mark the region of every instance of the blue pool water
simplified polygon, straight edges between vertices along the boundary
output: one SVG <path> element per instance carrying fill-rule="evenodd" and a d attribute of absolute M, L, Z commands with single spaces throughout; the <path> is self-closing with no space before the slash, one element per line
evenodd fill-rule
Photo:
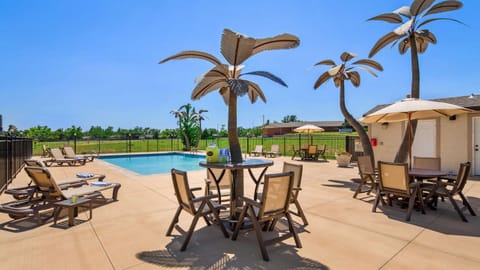
<path fill-rule="evenodd" d="M 198 165 L 200 161 L 205 160 L 205 156 L 201 156 L 181 153 L 167 153 L 163 154 L 148 154 L 132 155 L 104 156 L 99 158 L 114 165 L 115 165 L 143 175 L 167 173 L 173 168 L 186 171 L 191 170 L 198 170 L 202 168 Z"/>

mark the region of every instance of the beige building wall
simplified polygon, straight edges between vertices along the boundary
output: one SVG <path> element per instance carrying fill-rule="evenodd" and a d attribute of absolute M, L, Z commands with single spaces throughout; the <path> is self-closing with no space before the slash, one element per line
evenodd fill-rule
<path fill-rule="evenodd" d="M 460 163 L 470 161 L 475 166 L 472 156 L 472 117 L 480 114 L 469 114 L 467 115 L 457 115 L 455 120 L 450 120 L 445 117 L 437 118 L 437 152 L 441 159 L 441 166 L 443 171 L 452 171 L 457 172 Z M 369 137 L 377 139 L 377 146 L 373 147 L 376 162 L 380 160 L 392 162 L 398 149 L 404 132 L 406 127 L 406 122 L 399 122 L 395 123 L 388 123 L 388 125 L 376 124 L 369 125 Z M 474 171 L 472 167 L 472 172 Z"/>

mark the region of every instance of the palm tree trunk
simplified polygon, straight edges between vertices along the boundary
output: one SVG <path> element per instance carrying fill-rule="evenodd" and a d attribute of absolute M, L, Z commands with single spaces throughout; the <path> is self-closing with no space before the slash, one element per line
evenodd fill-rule
<path fill-rule="evenodd" d="M 239 142 L 237 128 L 237 95 L 233 91 L 229 89 L 230 93 L 229 95 L 228 110 L 228 135 L 229 145 L 231 156 L 231 163 L 238 163 L 242 162 L 242 157 L 241 148 Z M 235 170 L 232 170 L 232 175 L 234 178 L 234 188 L 236 200 L 235 205 L 241 205 L 240 197 L 244 195 L 244 176 L 243 169 L 239 169 Z"/>
<path fill-rule="evenodd" d="M 200 119 L 199 121 L 199 131 L 198 138 L 196 144 L 195 148 L 196 146 L 197 150 L 201 139 L 202 134 L 201 121 Z"/>
<path fill-rule="evenodd" d="M 231 162 L 242 162 L 242 157 L 241 148 L 239 143 L 237 127 L 237 95 L 230 90 L 229 89 L 230 93 L 229 97 L 228 116 L 228 136 L 229 146 L 231 154 Z"/>
<path fill-rule="evenodd" d="M 340 90 L 340 108 L 342 113 L 344 117 L 347 121 L 355 130 L 358 134 L 364 151 L 364 154 L 370 156 L 373 165 L 375 160 L 373 150 L 370 143 L 368 135 L 362 126 L 348 111 L 345 105 L 345 91 L 344 80 L 341 81 Z"/>
<path fill-rule="evenodd" d="M 414 35 L 412 33 L 409 38 L 411 46 L 410 50 L 411 56 L 412 79 L 411 90 L 411 98 L 420 98 L 420 73 L 418 53 Z M 407 132 L 405 132 L 399 149 L 395 157 L 394 162 L 405 162 L 407 158 L 409 149 L 409 138 Z M 417 124 L 417 120 L 412 120 L 411 123 L 412 133 L 411 142 L 413 142 L 415 135 Z"/>

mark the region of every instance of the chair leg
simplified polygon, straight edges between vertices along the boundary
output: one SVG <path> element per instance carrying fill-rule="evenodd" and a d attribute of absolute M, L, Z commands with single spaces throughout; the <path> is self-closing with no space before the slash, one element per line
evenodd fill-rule
<path fill-rule="evenodd" d="M 219 225 L 222 232 L 225 237 L 228 238 L 229 236 L 228 232 L 226 230 L 222 221 L 219 216 L 219 209 L 215 209 L 210 201 L 207 201 L 207 204 L 210 209 L 212 212 L 214 216 L 215 220 L 218 224 Z"/>
<path fill-rule="evenodd" d="M 288 222 L 289 226 L 289 230 L 292 235 L 294 238 L 297 248 L 302 248 L 302 245 L 297 233 L 293 225 L 292 219 L 290 214 L 287 211 L 286 215 Z"/>
<path fill-rule="evenodd" d="M 178 223 L 179 219 L 179 216 L 182 210 L 182 208 L 180 207 L 178 207 L 173 219 L 167 231 L 166 236 L 170 236 L 173 229 L 176 223 Z"/>
<path fill-rule="evenodd" d="M 411 216 L 415 202 L 416 198 L 416 196 L 418 192 L 416 189 L 415 192 L 412 193 L 409 199 L 408 210 L 407 209 L 406 221 L 410 221 L 411 217 Z"/>
<path fill-rule="evenodd" d="M 238 221 L 236 225 L 231 239 L 234 241 L 237 239 L 238 235 L 240 229 L 243 224 L 246 213 L 248 206 L 244 206 L 240 215 Z"/>
<path fill-rule="evenodd" d="M 378 204 L 380 200 L 381 194 L 381 192 L 377 192 L 375 199 L 374 204 L 372 208 L 372 212 L 376 212 L 376 208 L 378 207 Z"/>
<path fill-rule="evenodd" d="M 362 179 L 362 180 L 357 187 L 355 192 L 353 196 L 353 198 L 356 198 L 359 193 L 361 192 L 362 188 L 366 181 Z"/>
<path fill-rule="evenodd" d="M 304 212 L 302 208 L 297 200 L 295 200 L 295 203 L 294 201 L 296 207 L 298 211 L 299 216 L 301 217 L 305 227 L 306 226 L 309 224 L 307 220 Z"/>
<path fill-rule="evenodd" d="M 181 251 L 185 251 L 192 235 L 196 225 L 199 219 L 203 214 L 203 211 L 206 204 L 206 201 L 203 201 L 199 207 L 193 219 L 191 224 L 184 241 L 180 250 Z"/>
<path fill-rule="evenodd" d="M 460 197 L 461 196 L 463 204 L 466 206 L 472 216 L 476 216 L 476 214 L 473 209 L 469 203 L 467 199 L 462 192 L 459 192 Z"/>
<path fill-rule="evenodd" d="M 462 211 L 459 207 L 455 200 L 453 199 L 452 195 L 449 194 L 448 197 L 451 203 L 461 218 L 464 222 L 468 222 L 468 221 L 462 212 Z"/>
<path fill-rule="evenodd" d="M 265 261 L 269 261 L 269 258 L 264 241 L 263 240 L 262 233 L 262 229 L 255 215 L 255 211 L 254 211 L 253 207 L 249 206 L 249 214 L 248 214 L 252 222 L 256 235 L 257 241 L 259 245 L 260 251 L 261 249 L 262 256 Z"/>

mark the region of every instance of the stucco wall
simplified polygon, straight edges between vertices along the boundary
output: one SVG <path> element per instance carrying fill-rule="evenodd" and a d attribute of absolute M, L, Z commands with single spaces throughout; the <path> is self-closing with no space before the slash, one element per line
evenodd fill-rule
<path fill-rule="evenodd" d="M 437 152 L 441 159 L 441 164 L 442 170 L 457 172 L 460 162 L 472 161 L 472 131 L 471 129 L 472 115 L 457 115 L 455 120 L 450 120 L 445 117 L 438 118 L 437 131 Z M 372 124 L 369 128 L 369 132 L 370 138 L 377 138 L 377 146 L 373 147 L 376 160 L 393 161 L 400 144 L 405 128 L 405 122 L 399 122 L 395 123 L 389 123 L 387 127 L 380 124 Z"/>

